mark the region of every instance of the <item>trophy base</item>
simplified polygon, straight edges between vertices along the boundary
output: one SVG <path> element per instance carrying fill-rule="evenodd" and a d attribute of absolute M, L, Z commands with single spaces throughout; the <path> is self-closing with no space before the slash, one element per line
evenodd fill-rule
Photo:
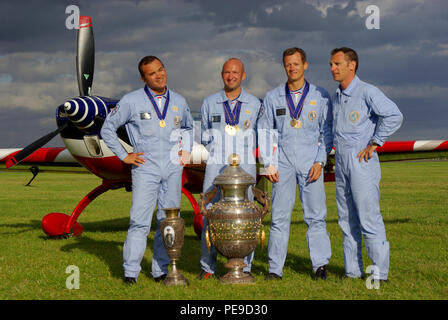
<path fill-rule="evenodd" d="M 183 285 L 188 286 L 189 284 L 188 280 L 180 273 L 170 273 L 170 271 L 165 279 L 164 278 L 163 284 L 167 286 L 179 286 Z"/>
<path fill-rule="evenodd" d="M 220 278 L 220 282 L 224 284 L 251 284 L 255 283 L 254 277 L 249 273 L 243 273 L 243 269 L 246 265 L 243 259 L 239 258 L 232 258 L 227 262 L 225 266 L 231 270 L 226 274 Z"/>

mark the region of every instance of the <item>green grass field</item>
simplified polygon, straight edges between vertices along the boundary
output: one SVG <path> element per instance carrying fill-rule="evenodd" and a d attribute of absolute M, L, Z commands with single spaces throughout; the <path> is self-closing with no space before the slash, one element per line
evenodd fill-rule
<path fill-rule="evenodd" d="M 182 198 L 182 216 L 186 222 L 185 241 L 179 267 L 190 282 L 189 287 L 168 287 L 153 281 L 150 272 L 152 252 L 153 230 L 148 238 L 148 244 L 137 285 L 130 287 L 124 284 L 122 278 L 122 249 L 127 230 L 131 194 L 121 189 L 105 193 L 88 206 L 78 220 L 85 227 L 81 237 L 59 240 L 49 239 L 41 230 L 41 219 L 46 213 L 59 212 L 70 214 L 81 198 L 101 182 L 98 178 L 81 170 L 75 173 L 62 172 L 41 172 L 29 187 L 24 186 L 32 176 L 27 170 L 6 170 L 0 167 L 0 299 L 95 299 L 196 300 L 271 299 L 275 300 L 352 299 L 448 299 L 448 162 L 420 162 L 400 162 L 382 163 L 381 207 L 391 248 L 389 283 L 381 284 L 380 289 L 368 289 L 364 279 L 344 279 L 344 263 L 342 253 L 342 236 L 337 221 L 334 183 L 326 183 L 328 213 L 327 227 L 332 243 L 332 258 L 328 267 L 329 276 L 327 281 L 314 281 L 305 238 L 306 226 L 303 221 L 299 200 L 293 212 L 288 254 L 282 281 L 271 283 L 263 280 L 267 270 L 267 248 L 256 248 L 252 271 L 257 281 L 252 285 L 223 285 L 217 280 L 198 281 L 194 278 L 199 272 L 200 242 L 193 229 L 193 212 L 185 197 Z M 66 287 L 66 280 L 72 274 L 65 271 L 70 265 L 78 266 L 80 273 L 80 288 L 71 290 Z M 218 275 L 226 274 L 225 258 L 218 256 Z M 270 214 L 264 220 L 265 233 L 269 236 Z M 364 248 L 364 269 L 370 264 Z"/>

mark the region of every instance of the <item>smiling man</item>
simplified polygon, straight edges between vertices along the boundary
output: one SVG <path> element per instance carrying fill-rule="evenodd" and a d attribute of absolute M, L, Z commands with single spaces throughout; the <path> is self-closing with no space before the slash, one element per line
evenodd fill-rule
<path fill-rule="evenodd" d="M 265 280 L 276 280 L 282 278 L 282 272 L 287 253 L 291 216 L 296 198 L 296 188 L 298 184 L 302 204 L 303 216 L 308 228 L 306 236 L 313 269 L 316 279 L 327 279 L 326 267 L 331 256 L 331 247 L 325 220 L 327 214 L 325 193 L 322 173 L 328 154 L 331 150 L 332 135 L 332 108 L 329 95 L 326 90 L 309 83 L 305 79 L 305 72 L 308 68 L 308 64 L 305 51 L 299 48 L 291 48 L 284 51 L 283 56 L 284 69 L 288 79 L 286 83 L 268 92 L 264 100 L 265 112 L 258 125 L 259 129 L 272 130 L 278 130 L 278 147 L 273 154 L 272 148 L 266 148 L 272 143 L 259 143 L 261 153 L 266 171 L 267 178 L 273 183 L 272 198 L 271 223 L 268 250 L 269 272 Z"/>
<path fill-rule="evenodd" d="M 228 158 L 233 153 L 237 153 L 241 160 L 240 167 L 256 179 L 256 162 L 253 152 L 256 147 L 256 136 L 257 122 L 262 110 L 261 102 L 258 98 L 246 92 L 241 85 L 246 76 L 243 63 L 239 59 L 231 58 L 225 62 L 222 68 L 221 75 L 224 85 L 224 89 L 204 99 L 201 109 L 201 142 L 209 152 L 209 157 L 207 161 L 203 186 L 203 193 L 207 192 L 214 187 L 213 182 L 216 176 L 220 174 L 228 164 Z M 206 245 L 205 234 L 208 221 L 204 216 L 201 243 L 202 252 L 200 261 L 201 269 L 198 279 L 206 279 L 214 275 L 216 271 L 217 250 L 212 245 L 209 252 Z M 250 273 L 253 252 L 244 259 L 247 266 L 243 269 L 244 273 L 243 277 L 252 278 Z M 206 207 L 210 208 L 216 201 L 219 201 L 221 196 L 219 192 Z M 253 194 L 249 188 L 249 200 L 253 201 Z"/>
<path fill-rule="evenodd" d="M 389 243 L 386 238 L 386 232 L 379 205 L 380 194 L 379 185 L 381 174 L 379 159 L 376 150 L 377 146 L 382 146 L 389 136 L 395 132 L 401 125 L 403 117 L 396 104 L 389 99 L 377 88 L 360 80 L 356 74 L 359 63 L 358 56 L 355 50 L 345 47 L 332 49 L 330 63 L 330 69 L 334 79 L 339 85 L 332 99 L 333 104 L 335 164 L 336 195 L 338 215 L 338 221 L 343 233 L 343 248 L 346 277 L 357 278 L 364 276 L 361 250 L 363 235 L 368 255 L 375 268 L 374 279 L 387 281 L 389 269 Z"/>
<path fill-rule="evenodd" d="M 148 234 L 150 230 L 153 212 L 157 203 L 157 226 L 154 241 L 154 251 L 152 263 L 152 275 L 156 281 L 161 281 L 166 277 L 168 270 L 169 258 L 164 247 L 160 231 L 160 222 L 166 217 L 163 208 L 180 207 L 181 195 L 181 177 L 183 165 L 188 162 L 192 146 L 192 128 L 193 122 L 187 102 L 182 96 L 167 87 L 167 75 L 164 65 L 156 56 L 145 56 L 139 63 L 138 67 L 141 79 L 145 86 L 126 95 L 120 100 L 116 107 L 107 117 L 101 131 L 102 137 L 107 145 L 123 162 L 132 166 L 132 204 L 130 212 L 130 225 L 123 249 L 125 283 L 135 284 L 141 268 L 141 262 L 145 252 Z M 133 148 L 133 152 L 128 154 L 119 142 L 116 130 L 124 124 Z M 181 157 L 177 156 L 179 152 L 179 144 L 182 148 Z"/>

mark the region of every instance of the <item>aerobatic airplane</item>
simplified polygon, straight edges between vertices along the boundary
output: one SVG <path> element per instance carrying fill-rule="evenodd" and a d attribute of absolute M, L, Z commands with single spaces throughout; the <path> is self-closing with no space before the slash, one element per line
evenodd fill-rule
<path fill-rule="evenodd" d="M 79 26 L 77 41 L 77 56 L 76 60 L 78 84 L 80 96 L 66 101 L 56 108 L 56 117 L 57 129 L 32 143 L 23 149 L 0 149 L 0 162 L 4 162 L 7 168 L 13 167 L 20 162 L 27 163 L 52 163 L 69 164 L 78 163 L 103 180 L 102 184 L 90 191 L 78 204 L 70 215 L 59 213 L 49 213 L 42 220 L 42 227 L 45 233 L 51 237 L 66 238 L 72 236 L 79 236 L 82 232 L 82 226 L 76 221 L 87 205 L 104 192 L 112 189 L 123 188 L 131 192 L 131 167 L 123 163 L 114 155 L 101 138 L 100 129 L 108 113 L 115 107 L 119 100 L 98 96 L 90 95 L 92 85 L 94 69 L 94 42 L 91 19 L 89 16 L 81 16 Z M 194 230 L 200 237 L 202 229 L 202 216 L 196 200 L 192 194 L 201 192 L 206 161 L 208 156 L 206 149 L 200 144 L 194 142 L 190 163 L 184 167 L 182 178 L 182 191 L 188 199 L 194 211 Z M 438 141 L 398 141 L 386 142 L 383 147 L 377 149 L 379 154 L 390 153 L 409 154 L 418 151 L 426 152 L 431 151 L 448 151 L 448 141 Z M 121 127 L 117 132 L 121 143 L 128 152 L 133 152 L 125 127 Z M 59 133 L 66 148 L 42 148 Z M 334 181 L 334 172 L 332 162 L 328 161 L 325 171 L 325 181 Z"/>

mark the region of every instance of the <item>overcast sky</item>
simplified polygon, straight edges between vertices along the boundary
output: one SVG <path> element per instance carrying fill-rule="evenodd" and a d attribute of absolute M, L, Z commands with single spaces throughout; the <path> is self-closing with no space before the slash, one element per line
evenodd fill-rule
<path fill-rule="evenodd" d="M 192 111 L 199 111 L 203 98 L 223 88 L 220 73 L 223 62 L 229 57 L 239 57 L 245 64 L 247 77 L 243 84 L 250 93 L 262 98 L 267 91 L 285 82 L 286 78 L 281 63 L 281 56 L 284 49 L 295 46 L 303 48 L 308 54 L 309 67 L 306 76 L 309 81 L 326 88 L 332 95 L 338 85 L 332 79 L 329 67 L 330 52 L 334 47 L 347 46 L 356 49 L 360 58 L 358 77 L 377 86 L 398 105 L 405 117 L 401 129 L 389 140 L 448 139 L 448 58 L 448 4 L 446 0 L 315 1 L 307 0 L 232 0 L 70 1 L 50 0 L 20 1 L 2 1 L 0 3 L 0 148 L 23 147 L 56 128 L 55 109 L 67 99 L 78 96 L 75 61 L 76 52 L 76 31 L 66 28 L 66 7 L 71 4 L 78 5 L 81 15 L 92 16 L 96 53 L 95 70 L 92 94 L 119 99 L 123 94 L 142 87 L 136 64 L 144 55 L 157 55 L 163 60 L 167 69 L 169 87 L 186 97 Z M 367 5 L 376 5 L 379 10 L 379 29 L 368 29 L 365 22 L 373 17 L 366 10 Z M 57 137 L 46 146 L 63 146 L 61 139 Z"/>

